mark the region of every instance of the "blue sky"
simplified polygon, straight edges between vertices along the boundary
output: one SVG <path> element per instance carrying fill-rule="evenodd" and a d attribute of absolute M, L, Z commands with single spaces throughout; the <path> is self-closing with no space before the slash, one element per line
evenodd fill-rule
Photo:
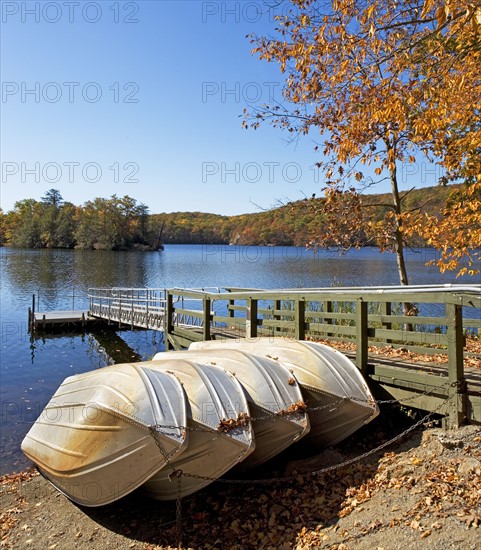
<path fill-rule="evenodd" d="M 274 28 L 273 17 L 286 7 L 268 8 L 263 0 L 225 1 L 114 1 L 1 1 L 1 179 L 0 206 L 8 212 L 17 200 L 28 198 L 40 199 L 47 189 L 58 188 L 65 199 L 79 205 L 92 198 L 127 194 L 148 205 L 151 212 L 195 211 L 234 214 L 257 211 L 282 201 L 298 199 L 319 191 L 323 185 L 314 166 L 320 155 L 314 152 L 314 137 L 305 137 L 296 144 L 289 143 L 287 135 L 266 125 L 256 131 L 242 129 L 242 111 L 249 103 L 259 106 L 273 98 L 280 101 L 283 79 L 276 65 L 262 62 L 250 54 L 249 33 L 267 34 Z M 428 164 L 419 163 L 400 175 L 402 188 L 433 184 L 436 175 Z M 388 191 L 387 187 L 376 187 L 376 191 Z"/>

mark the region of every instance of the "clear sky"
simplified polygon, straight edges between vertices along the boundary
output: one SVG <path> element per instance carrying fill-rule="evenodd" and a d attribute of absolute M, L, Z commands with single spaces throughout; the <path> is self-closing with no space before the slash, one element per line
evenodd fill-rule
<path fill-rule="evenodd" d="M 297 144 L 289 143 L 287 134 L 266 125 L 257 131 L 241 129 L 243 108 L 281 99 L 283 79 L 276 65 L 263 62 L 250 54 L 249 33 L 268 34 L 275 27 L 273 17 L 286 9 L 284 2 L 256 0 L 224 1 L 181 0 L 13 1 L 1 0 L 1 181 L 0 206 L 8 212 L 17 200 L 28 198 L 40 199 L 48 188 L 59 189 L 64 199 L 79 205 L 95 197 L 127 194 L 148 205 L 151 212 L 195 211 L 234 214 L 257 211 L 258 205 L 267 208 L 281 201 L 298 199 L 321 190 L 322 182 L 314 166 L 320 155 L 314 152 L 314 136 L 301 139 Z M 420 163 L 401 172 L 402 188 L 433 184 L 437 176 L 427 164 Z M 379 192 L 388 188 L 376 187 Z"/>

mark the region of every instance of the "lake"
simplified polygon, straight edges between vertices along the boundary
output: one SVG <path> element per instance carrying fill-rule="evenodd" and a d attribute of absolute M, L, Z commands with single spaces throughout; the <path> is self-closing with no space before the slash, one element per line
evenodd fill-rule
<path fill-rule="evenodd" d="M 67 376 L 102 367 L 110 363 L 150 359 L 155 353 L 164 349 L 162 334 L 154 331 L 123 331 L 105 330 L 101 332 L 31 339 L 28 333 L 27 312 L 35 293 L 38 299 L 37 310 L 56 309 L 81 309 L 87 306 L 86 295 L 88 287 L 223 287 L 288 288 L 311 287 L 396 285 L 398 281 L 395 255 L 381 254 L 374 248 L 355 249 L 343 256 L 323 250 L 317 254 L 298 247 L 253 247 L 214 245 L 166 245 L 164 251 L 151 253 L 65 250 L 21 250 L 0 248 L 1 365 L 0 474 L 21 470 L 30 464 L 19 449 L 22 439 L 59 385 Z M 437 252 L 431 249 L 420 249 L 407 252 L 407 264 L 411 284 L 460 283 L 453 273 L 440 274 L 435 267 L 425 267 L 425 262 L 437 257 Z"/>

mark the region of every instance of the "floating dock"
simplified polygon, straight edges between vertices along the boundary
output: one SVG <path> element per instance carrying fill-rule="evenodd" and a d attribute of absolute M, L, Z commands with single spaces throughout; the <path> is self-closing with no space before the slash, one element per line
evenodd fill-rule
<path fill-rule="evenodd" d="M 92 323 L 96 323 L 100 320 L 92 316 L 86 310 L 80 311 L 57 311 L 33 312 L 29 309 L 29 326 L 31 331 L 35 332 L 35 330 L 39 328 L 43 330 L 52 329 L 72 328 L 77 327 L 85 327 Z"/>

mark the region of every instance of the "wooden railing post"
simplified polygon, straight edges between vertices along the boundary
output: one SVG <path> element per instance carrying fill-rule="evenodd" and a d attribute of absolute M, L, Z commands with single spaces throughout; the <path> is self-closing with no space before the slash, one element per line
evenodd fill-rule
<path fill-rule="evenodd" d="M 333 311 L 333 306 L 332 301 L 329 301 L 325 302 L 325 309 L 326 313 L 332 313 Z M 328 324 L 333 324 L 333 319 L 331 318 L 324 318 L 325 323 Z M 327 333 L 327 338 L 332 337 L 333 333 Z"/>
<path fill-rule="evenodd" d="M 166 303 L 164 315 L 164 334 L 165 346 L 167 351 L 173 349 L 173 347 L 170 341 L 169 337 L 173 331 L 173 314 L 174 310 L 173 303 L 173 295 L 166 290 Z"/>
<path fill-rule="evenodd" d="M 233 307 L 235 304 L 235 300 L 231 299 L 229 299 L 228 302 L 229 306 L 228 311 L 228 315 L 231 319 L 232 318 L 235 316 L 235 312 L 233 308 Z"/>
<path fill-rule="evenodd" d="M 257 338 L 257 330 L 258 308 L 258 303 L 257 299 L 250 298 L 248 302 L 246 314 L 246 338 Z"/>
<path fill-rule="evenodd" d="M 305 340 L 305 301 L 302 299 L 295 299 L 295 338 L 299 340 Z"/>
<path fill-rule="evenodd" d="M 448 408 L 449 415 L 448 424 L 450 428 L 457 428 L 462 425 L 465 420 L 466 414 L 466 382 L 464 377 L 463 358 L 463 352 L 464 344 L 462 320 L 462 306 L 455 304 L 446 304 L 447 327 L 448 349 L 448 372 L 449 390 L 451 397 Z"/>
<path fill-rule="evenodd" d="M 391 302 L 381 302 L 380 305 L 380 313 L 382 317 L 388 317 L 392 314 Z M 388 322 L 382 322 L 382 326 L 387 330 L 391 330 L 392 328 L 392 323 Z M 387 344 L 392 342 L 392 340 L 390 339 L 386 339 Z"/>
<path fill-rule="evenodd" d="M 203 340 L 206 341 L 211 340 L 211 298 L 204 298 L 203 303 Z"/>
<path fill-rule="evenodd" d="M 364 376 L 367 375 L 368 357 L 368 303 L 359 298 L 356 304 L 356 365 Z"/>

